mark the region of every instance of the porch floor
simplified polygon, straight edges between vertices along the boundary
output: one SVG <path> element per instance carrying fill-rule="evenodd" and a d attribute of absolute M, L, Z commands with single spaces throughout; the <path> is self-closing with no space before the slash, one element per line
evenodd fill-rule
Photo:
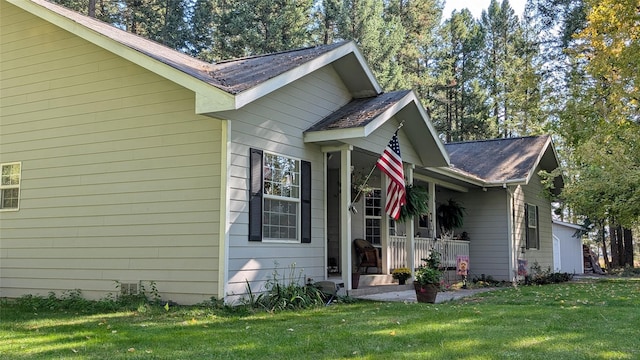
<path fill-rule="evenodd" d="M 406 302 L 408 303 L 417 302 L 415 291 L 412 285 L 402 285 L 405 286 L 410 286 L 411 290 L 402 290 L 370 294 L 358 295 L 351 293 L 360 289 L 350 291 L 350 296 L 360 299 L 385 302 L 390 301 Z M 476 289 L 464 289 L 444 291 L 437 292 L 436 303 L 441 303 L 472 296 L 479 293 L 498 290 L 497 288 L 480 288 Z"/>
<path fill-rule="evenodd" d="M 341 278 L 332 276 L 327 279 L 334 282 L 340 286 L 338 295 L 343 296 L 349 295 L 354 298 L 377 301 L 417 302 L 414 288 L 412 283 L 404 285 L 399 285 L 393 282 L 393 278 L 389 275 L 379 275 L 369 274 L 367 275 L 361 275 L 358 289 L 346 290 Z M 480 288 L 476 289 L 462 289 L 443 291 L 438 292 L 436 303 L 440 303 L 458 299 L 489 291 L 497 290 L 497 288 Z"/>

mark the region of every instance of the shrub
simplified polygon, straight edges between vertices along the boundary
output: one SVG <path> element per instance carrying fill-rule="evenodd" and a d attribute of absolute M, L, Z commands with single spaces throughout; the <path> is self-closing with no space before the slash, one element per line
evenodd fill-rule
<path fill-rule="evenodd" d="M 15 306 L 21 309 L 34 312 L 45 311 L 73 311 L 87 313 L 106 311 L 112 311 L 120 309 L 129 309 L 146 310 L 148 306 L 154 304 L 158 305 L 161 302 L 158 290 L 154 282 L 149 282 L 151 297 L 141 282 L 140 287 L 140 293 L 133 295 L 122 295 L 116 298 L 111 292 L 105 297 L 95 301 L 84 298 L 81 289 L 67 290 L 62 292 L 59 297 L 55 292 L 49 292 L 46 297 L 30 294 L 19 297 L 15 301 Z M 119 288 L 119 283 L 116 281 L 116 288 Z"/>
<path fill-rule="evenodd" d="M 640 275 L 640 268 L 635 268 L 628 265 L 627 264 L 621 272 L 620 271 L 620 276 L 623 277 L 635 277 Z"/>
<path fill-rule="evenodd" d="M 531 274 L 525 277 L 525 284 L 530 285 L 528 284 L 542 285 L 549 284 L 566 282 L 572 280 L 573 274 L 566 273 L 552 272 L 550 266 L 544 271 L 536 261 L 531 268 Z"/>

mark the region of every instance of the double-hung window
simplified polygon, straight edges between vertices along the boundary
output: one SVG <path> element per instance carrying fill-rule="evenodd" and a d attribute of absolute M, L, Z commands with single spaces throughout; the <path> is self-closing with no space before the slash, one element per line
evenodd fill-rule
<path fill-rule="evenodd" d="M 526 203 L 525 206 L 525 214 L 526 248 L 529 249 L 540 249 L 539 234 L 539 225 L 538 206 Z"/>
<path fill-rule="evenodd" d="M 311 239 L 311 207 L 310 203 L 311 193 L 311 167 L 309 162 L 252 148 L 250 154 L 250 187 L 249 210 L 249 241 L 276 241 L 309 243 Z"/>
<path fill-rule="evenodd" d="M 382 241 L 382 232 L 381 227 L 383 219 L 389 219 L 389 235 L 395 235 L 396 231 L 396 222 L 385 214 L 383 209 L 382 192 L 380 189 L 374 189 L 365 195 L 365 239 L 374 245 L 381 245 Z"/>
<path fill-rule="evenodd" d="M 286 157 L 267 153 L 264 154 L 263 177 L 264 204 L 263 215 L 263 240 L 274 240 L 297 241 L 299 238 L 298 231 L 300 200 L 300 161 Z"/>
<path fill-rule="evenodd" d="M 18 163 L 11 163 L 1 164 L 0 195 L 0 210 L 18 210 L 19 208 L 20 187 L 21 179 L 21 163 L 17 162 Z"/>
<path fill-rule="evenodd" d="M 381 245 L 381 234 L 382 208 L 381 190 L 375 189 L 365 195 L 365 239 L 374 245 Z"/>

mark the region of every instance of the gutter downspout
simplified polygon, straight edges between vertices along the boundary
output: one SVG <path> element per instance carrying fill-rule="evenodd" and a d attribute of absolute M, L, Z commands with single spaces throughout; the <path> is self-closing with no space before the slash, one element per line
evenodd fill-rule
<path fill-rule="evenodd" d="M 503 187 L 506 191 L 507 195 L 507 204 L 508 214 L 507 219 L 508 235 L 508 239 L 509 265 L 508 274 L 512 275 L 511 280 L 513 284 L 517 284 L 517 263 L 516 254 L 514 251 L 516 239 L 515 238 L 515 230 L 514 228 L 515 224 L 514 201 L 514 193 L 512 189 L 504 182 Z"/>

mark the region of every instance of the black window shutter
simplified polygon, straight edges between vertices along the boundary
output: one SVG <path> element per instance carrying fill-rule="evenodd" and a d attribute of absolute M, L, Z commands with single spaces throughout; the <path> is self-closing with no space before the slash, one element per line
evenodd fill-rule
<path fill-rule="evenodd" d="M 262 241 L 262 210 L 263 204 L 262 200 L 263 194 L 262 188 L 263 184 L 263 152 L 260 150 L 251 148 L 250 151 L 250 176 L 249 180 L 250 184 L 249 195 L 249 241 Z"/>
<path fill-rule="evenodd" d="M 301 229 L 302 243 L 311 243 L 311 163 L 307 161 L 301 161 Z"/>
<path fill-rule="evenodd" d="M 530 241 L 531 241 L 529 233 L 530 233 L 529 229 L 528 218 L 528 204 L 525 203 L 524 206 L 525 229 L 525 241 L 526 249 L 527 249 L 531 248 L 531 244 Z"/>
<path fill-rule="evenodd" d="M 540 249 L 540 228 L 539 215 L 538 206 L 535 206 L 536 212 L 536 240 L 535 238 L 536 243 L 535 245 L 536 249 Z"/>

